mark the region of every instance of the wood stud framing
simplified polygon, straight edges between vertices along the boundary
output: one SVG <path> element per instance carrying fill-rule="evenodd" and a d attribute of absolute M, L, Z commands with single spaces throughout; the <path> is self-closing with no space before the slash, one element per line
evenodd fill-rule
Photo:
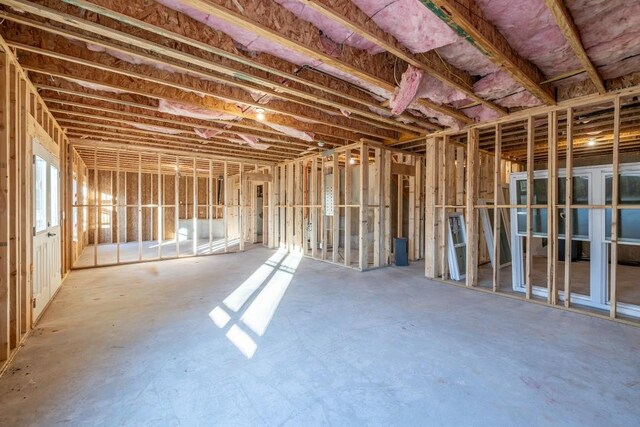
<path fill-rule="evenodd" d="M 640 209 L 638 205 L 620 205 L 620 179 L 622 159 L 621 152 L 624 126 L 637 118 L 637 111 L 629 111 L 640 91 L 637 87 L 606 96 L 596 96 L 539 109 L 534 113 L 524 114 L 475 127 L 463 133 L 452 131 L 434 133 L 426 138 L 425 151 L 426 168 L 425 181 L 425 276 L 449 282 L 446 273 L 446 247 L 442 249 L 442 212 L 447 209 L 466 210 L 467 232 L 474 226 L 468 220 L 470 210 L 493 209 L 493 260 L 500 260 L 500 243 L 497 237 L 502 232 L 500 209 L 520 209 L 526 213 L 526 223 L 522 240 L 523 272 L 523 297 L 530 300 L 545 294 L 546 304 L 628 322 L 620 316 L 619 253 L 621 247 L 619 218 L 622 209 Z M 610 250 L 606 271 L 608 287 L 605 291 L 607 315 L 585 310 L 574 294 L 572 260 L 575 255 L 571 243 L 576 225 L 574 215 L 576 209 L 611 209 L 611 241 L 605 250 Z M 600 111 L 611 108 L 608 134 L 591 147 L 597 155 L 611 155 L 612 161 L 611 205 L 574 203 L 574 160 L 585 152 L 586 139 L 575 137 L 584 123 L 584 111 Z M 547 209 L 546 278 L 545 283 L 533 283 L 534 239 L 541 239 L 537 225 L 534 232 L 533 213 L 539 209 Z M 508 182 L 510 172 L 522 172 L 526 178 L 526 200 L 513 204 L 502 200 L 502 186 Z M 526 152 L 525 163 L 516 162 L 504 153 L 504 138 L 517 129 L 524 129 Z M 479 268 L 484 262 L 480 257 L 474 262 L 469 260 L 485 243 L 477 240 L 482 234 L 482 230 L 477 229 L 468 236 L 468 268 L 467 285 L 474 285 L 473 267 Z M 489 190 L 484 170 L 488 162 L 492 162 L 494 179 L 490 183 L 493 201 L 490 205 L 479 204 L 476 199 L 478 190 L 474 190 L 474 176 L 481 177 L 480 194 L 486 194 Z M 534 197 L 534 173 L 538 177 L 538 169 L 547 169 L 547 199 L 546 204 L 536 204 Z M 478 286 L 496 292 L 504 292 L 500 285 L 502 274 L 497 261 L 492 268 L 491 280 L 487 281 L 485 276 Z M 474 140 L 473 129 L 493 141 L 489 150 L 473 150 Z M 559 242 L 564 239 L 564 269 L 558 269 Z M 442 144 L 455 150 L 455 162 L 443 159 L 448 157 Z M 477 160 L 468 157 L 475 151 L 479 154 L 481 168 L 477 168 Z M 559 194 L 558 179 L 565 183 L 563 194 Z M 564 228 L 559 228 L 561 214 L 564 209 Z M 546 168 L 539 165 L 543 149 Z M 450 192 L 455 193 L 455 203 L 445 195 Z M 563 165 L 567 175 L 560 178 L 559 170 Z M 466 163 L 464 153 L 464 141 L 466 141 Z M 464 168 L 457 167 L 462 158 Z M 560 196 L 566 200 L 564 204 L 559 203 Z M 606 138 L 610 138 L 611 144 L 607 145 Z M 467 184 L 461 188 L 460 182 Z"/>

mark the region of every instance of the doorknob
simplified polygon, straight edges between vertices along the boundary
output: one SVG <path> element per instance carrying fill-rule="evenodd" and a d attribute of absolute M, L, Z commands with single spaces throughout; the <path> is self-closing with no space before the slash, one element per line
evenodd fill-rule
<path fill-rule="evenodd" d="M 52 237 L 57 236 L 55 235 L 57 234 L 48 232 L 47 235 L 48 237 Z"/>

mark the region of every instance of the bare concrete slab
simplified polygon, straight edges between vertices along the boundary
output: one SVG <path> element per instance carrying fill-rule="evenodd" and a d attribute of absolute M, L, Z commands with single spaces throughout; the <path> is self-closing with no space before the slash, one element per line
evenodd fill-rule
<path fill-rule="evenodd" d="M 638 426 L 640 418 L 640 328 L 428 281 L 422 277 L 422 264 L 401 268 L 393 267 L 362 273 L 308 259 L 296 260 L 259 247 L 244 253 L 96 269 L 73 272 L 21 352 L 0 381 L 0 426 L 102 425 L 364 425 L 577 425 Z"/>

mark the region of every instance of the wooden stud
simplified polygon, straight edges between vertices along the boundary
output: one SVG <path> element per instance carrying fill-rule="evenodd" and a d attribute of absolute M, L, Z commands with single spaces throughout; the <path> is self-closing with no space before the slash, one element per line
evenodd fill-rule
<path fill-rule="evenodd" d="M 327 235 L 326 224 L 327 220 L 326 211 L 327 208 L 326 203 L 326 172 L 325 166 L 326 160 L 325 156 L 322 156 L 321 161 L 321 182 L 320 186 L 321 202 L 321 220 L 320 224 L 321 242 L 321 259 L 326 261 L 327 255 Z"/>
<path fill-rule="evenodd" d="M 448 243 L 448 226 L 447 222 L 448 214 L 446 206 L 448 198 L 447 187 L 447 182 L 449 178 L 449 168 L 447 164 L 447 152 L 449 149 L 450 141 L 447 135 L 442 140 L 442 145 L 438 153 L 437 167 L 438 169 L 438 178 L 437 191 L 439 191 L 439 203 L 443 206 L 438 210 L 438 240 L 437 251 L 439 255 L 439 265 L 438 270 L 443 280 L 449 277 L 447 257 Z"/>
<path fill-rule="evenodd" d="M 198 186 L 197 167 L 196 160 L 194 157 L 192 160 L 192 169 L 193 167 L 192 176 L 192 241 L 192 250 L 194 255 L 197 255 L 198 241 Z"/>
<path fill-rule="evenodd" d="M 120 263 L 121 259 L 120 242 L 121 239 L 120 234 L 121 233 L 120 228 L 120 212 L 122 203 L 120 196 L 120 152 L 119 149 L 116 153 L 116 195 L 115 199 L 116 205 L 116 263 Z M 125 225 L 125 231 L 126 229 L 126 223 Z M 126 198 L 125 203 L 126 205 Z"/>
<path fill-rule="evenodd" d="M 9 124 L 10 110 L 10 97 L 9 93 L 10 75 L 10 60 L 6 52 L 0 52 L 0 184 L 0 361 L 7 360 L 11 354 L 10 341 L 10 287 L 10 252 L 9 248 L 11 207 L 10 200 L 10 172 L 9 168 L 10 138 L 10 128 Z"/>
<path fill-rule="evenodd" d="M 417 195 L 415 171 L 414 174 L 407 177 L 409 184 L 408 205 L 408 233 L 406 237 L 408 238 L 408 255 L 409 259 L 413 260 L 416 244 L 415 238 L 416 230 L 416 193 Z M 413 163 L 416 158 L 412 156 L 407 160 Z M 416 166 L 412 164 L 414 170 Z"/>
<path fill-rule="evenodd" d="M 230 190 L 229 188 L 228 169 L 228 165 L 227 161 L 224 161 L 223 168 L 223 179 L 224 195 L 223 218 L 224 240 L 224 252 L 227 253 L 228 251 L 228 231 L 229 223 L 228 219 L 229 211 L 229 194 Z"/>
<path fill-rule="evenodd" d="M 573 256 L 572 251 L 573 219 L 572 211 L 573 197 L 573 108 L 569 107 L 567 110 L 566 129 L 566 163 L 565 167 L 566 171 L 565 186 L 565 255 L 564 286 L 564 306 L 568 309 L 571 305 L 571 286 L 572 260 Z"/>
<path fill-rule="evenodd" d="M 556 264 L 558 257 L 558 238 L 557 205 L 558 201 L 557 194 L 558 172 L 557 156 L 558 152 L 557 112 L 553 111 L 548 114 L 548 177 L 547 212 L 547 231 L 548 235 L 547 258 L 547 302 L 556 306 L 558 297 Z"/>
<path fill-rule="evenodd" d="M 352 161 L 351 150 L 349 149 L 345 151 L 345 178 L 344 183 L 345 187 L 344 200 L 345 207 L 344 208 L 345 213 L 344 218 L 344 266 L 351 266 L 351 236 L 352 232 L 351 221 L 352 217 L 351 212 L 352 208 L 350 206 L 353 200 L 352 195 Z"/>
<path fill-rule="evenodd" d="M 619 189 L 620 161 L 619 156 L 620 152 L 619 148 L 620 142 L 620 127 L 621 101 L 619 96 L 614 99 L 614 119 L 613 142 L 612 188 L 611 223 L 611 248 L 610 271 L 610 292 L 609 296 L 610 312 L 610 318 L 617 318 L 617 272 L 618 250 L 618 217 L 619 211 L 618 207 L 619 199 Z"/>
<path fill-rule="evenodd" d="M 502 124 L 495 124 L 495 144 L 494 167 L 494 187 L 493 202 L 494 206 L 493 227 L 493 261 L 494 259 L 492 274 L 492 288 L 493 292 L 499 291 L 500 281 L 501 257 L 500 248 L 502 220 L 501 209 L 497 207 L 501 204 L 502 197 L 500 197 L 502 192 L 501 183 L 502 134 Z"/>
<path fill-rule="evenodd" d="M 478 178 L 479 172 L 479 151 L 478 147 L 479 139 L 479 133 L 478 129 L 470 129 L 467 134 L 467 177 L 466 212 L 467 242 L 466 285 L 470 287 L 477 287 L 478 251 L 478 213 L 476 209 L 479 182 Z"/>
<path fill-rule="evenodd" d="M 101 205 L 101 196 L 99 200 L 99 188 L 98 170 L 97 153 L 97 149 L 94 149 L 94 175 L 93 173 L 94 181 L 93 180 L 94 188 L 94 198 L 93 202 L 94 216 L 94 226 L 93 253 L 94 257 L 93 261 L 93 265 L 96 266 L 98 265 L 98 258 L 99 220 L 99 216 Z"/>
<path fill-rule="evenodd" d="M 280 209 L 280 227 L 279 225 L 280 233 L 280 247 L 284 249 L 287 245 L 287 232 L 286 227 L 287 215 L 288 213 L 286 208 L 287 192 L 286 190 L 287 186 L 287 181 L 286 166 L 281 164 L 280 169 L 280 197 L 279 201 Z"/>
<path fill-rule="evenodd" d="M 525 249 L 525 287 L 526 285 L 525 296 L 526 299 L 531 299 L 532 295 L 532 248 L 533 226 L 532 216 L 533 214 L 533 188 L 534 166 L 534 120 L 531 115 L 527 121 L 527 165 L 526 190 L 527 194 L 526 207 L 526 227 L 527 231 Z"/>
<path fill-rule="evenodd" d="M 381 148 L 374 148 L 374 165 L 373 188 L 371 189 L 373 206 L 373 259 L 372 261 L 374 269 L 380 267 L 381 239 L 380 240 L 381 226 L 381 183 L 380 181 L 382 176 L 381 163 Z"/>
<path fill-rule="evenodd" d="M 142 235 L 143 231 L 142 226 L 142 169 L 142 163 L 141 152 L 138 155 L 138 168 L 137 191 L 137 230 L 138 252 L 138 260 L 141 261 L 142 259 Z"/>
<path fill-rule="evenodd" d="M 383 263 L 386 265 L 390 264 L 391 250 L 391 178 L 392 152 L 389 150 L 385 150 L 384 154 L 383 197 L 382 196 L 384 213 L 383 217 L 384 221 L 384 227 L 383 231 L 384 237 L 384 243 L 383 248 L 384 252 L 383 257 Z"/>
<path fill-rule="evenodd" d="M 361 270 L 368 270 L 368 202 L 369 190 L 368 186 L 369 176 L 369 151 L 367 143 L 361 143 L 361 149 L 360 182 L 360 192 L 359 235 L 359 265 Z"/>
<path fill-rule="evenodd" d="M 425 169 L 426 173 L 425 180 L 425 277 L 432 279 L 437 278 L 439 273 L 438 262 L 438 230 L 436 209 L 437 199 L 438 156 L 439 142 L 438 138 L 432 137 L 427 137 L 426 142 L 426 165 Z"/>
<path fill-rule="evenodd" d="M 179 201 L 180 194 L 179 187 L 180 172 L 179 157 L 176 156 L 175 163 L 174 195 L 174 232 L 176 248 L 176 253 L 175 257 L 177 258 L 180 256 L 179 225 L 180 206 Z M 226 238 L 225 240 L 225 253 L 226 251 Z"/>
<path fill-rule="evenodd" d="M 318 191 L 318 158 L 314 157 L 311 164 L 310 183 L 310 205 L 314 205 L 310 209 L 310 214 L 311 230 L 310 241 L 311 249 L 310 253 L 312 258 L 317 258 L 317 249 L 318 243 L 317 239 L 318 235 L 318 209 L 314 206 L 317 205 Z M 322 217 L 322 212 L 320 212 L 320 217 Z"/>
<path fill-rule="evenodd" d="M 331 232 L 332 236 L 332 260 L 334 263 L 338 263 L 339 255 L 340 225 L 340 171 L 338 154 L 334 152 L 332 159 L 332 181 L 333 203 L 332 230 Z"/>

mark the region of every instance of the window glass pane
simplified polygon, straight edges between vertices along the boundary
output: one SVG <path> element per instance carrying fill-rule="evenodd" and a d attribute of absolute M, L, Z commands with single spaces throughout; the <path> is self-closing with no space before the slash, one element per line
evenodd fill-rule
<path fill-rule="evenodd" d="M 77 231 L 78 223 L 78 208 L 74 206 L 78 205 L 77 188 L 77 182 L 76 175 L 74 172 L 74 177 L 72 183 L 72 195 L 73 199 L 72 216 L 72 240 L 77 243 L 78 239 L 78 235 Z"/>
<path fill-rule="evenodd" d="M 588 209 L 572 209 L 572 234 L 574 238 L 589 238 L 589 213 Z M 585 205 L 589 204 L 589 177 L 573 176 L 572 201 L 573 204 L 581 204 Z M 565 204 L 566 200 L 566 178 L 558 178 L 558 204 Z M 559 211 L 559 235 L 564 237 L 566 211 L 562 207 Z"/>
<path fill-rule="evenodd" d="M 546 238 L 547 230 L 547 209 L 532 209 L 532 230 L 533 234 L 544 235 Z M 533 181 L 533 204 L 547 204 L 547 178 L 535 178 Z M 527 204 L 526 180 L 518 180 L 516 184 L 517 186 L 517 204 Z M 526 227 L 526 209 L 522 208 L 517 208 L 517 221 L 518 233 L 524 234 L 527 232 Z"/>
<path fill-rule="evenodd" d="M 47 164 L 45 160 L 37 156 L 35 158 L 35 180 L 34 184 L 35 188 L 35 225 L 36 233 L 47 229 Z"/>
<path fill-rule="evenodd" d="M 640 210 L 627 209 L 618 211 L 618 236 L 621 241 L 640 242 Z M 621 175 L 619 178 L 619 205 L 632 204 L 640 204 L 640 175 Z M 605 190 L 606 204 L 612 204 L 612 177 L 610 176 L 605 179 Z M 605 209 L 605 231 L 607 240 L 611 239 L 611 209 Z"/>
<path fill-rule="evenodd" d="M 59 225 L 59 187 L 58 170 L 55 166 L 51 165 L 50 170 L 50 192 L 51 190 L 50 199 L 50 207 L 51 213 L 50 226 L 54 227 Z"/>

